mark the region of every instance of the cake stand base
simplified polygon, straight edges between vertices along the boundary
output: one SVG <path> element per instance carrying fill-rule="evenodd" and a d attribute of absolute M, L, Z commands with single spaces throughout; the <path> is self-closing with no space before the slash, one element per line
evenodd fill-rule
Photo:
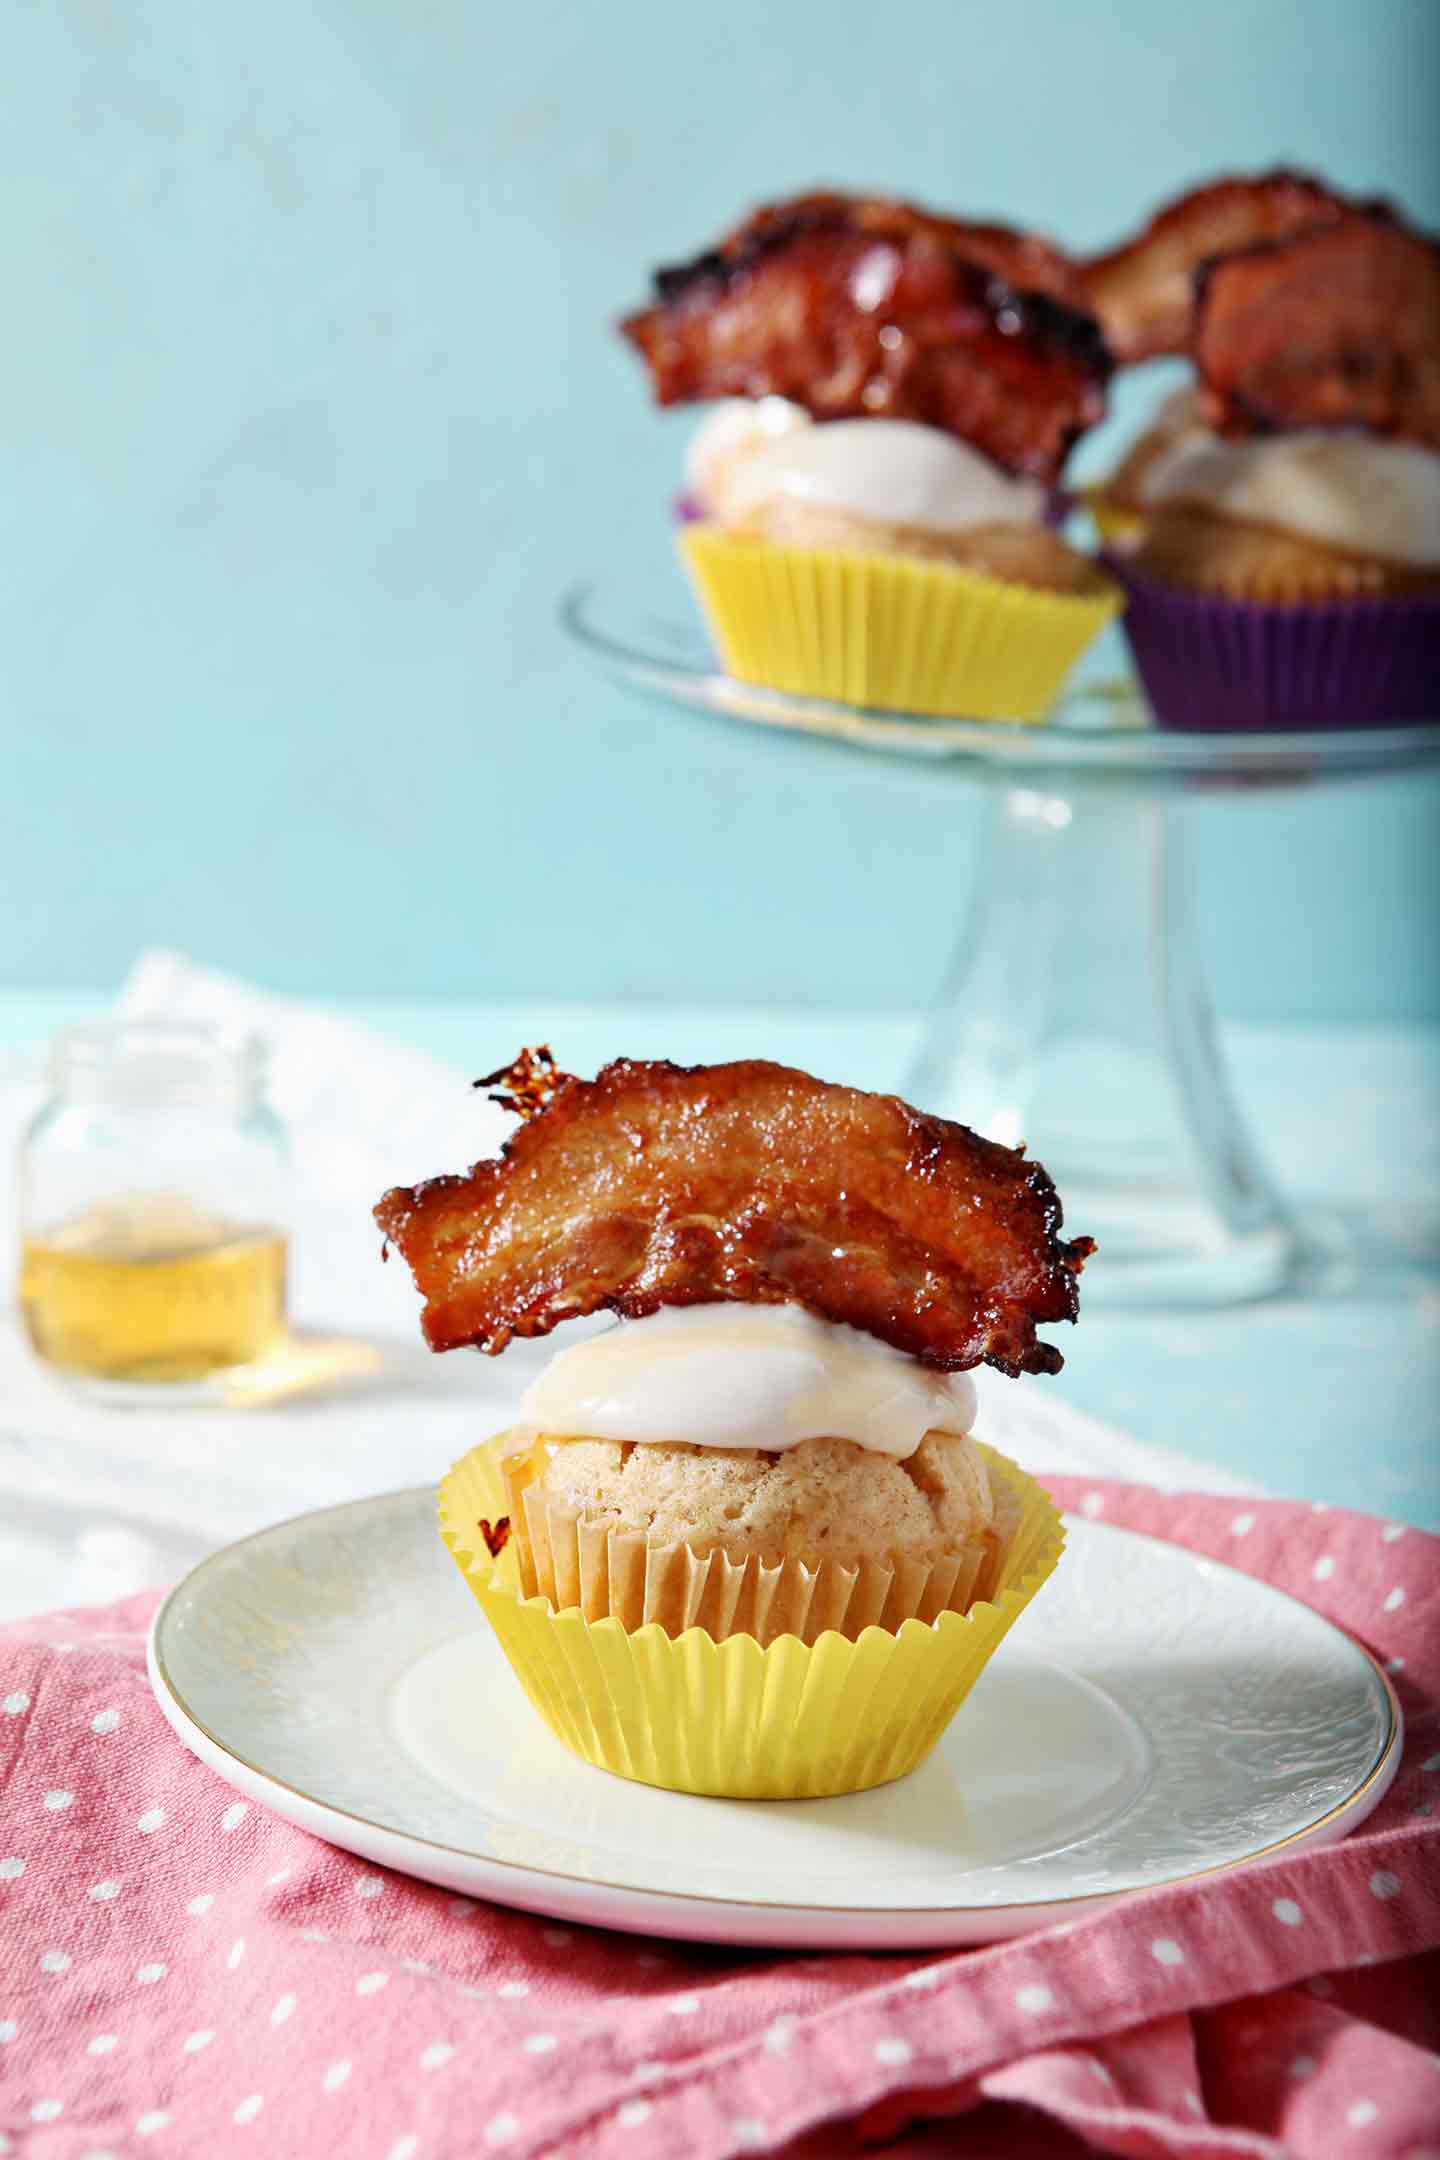
<path fill-rule="evenodd" d="M 1261 1296 L 1286 1284 L 1301 1261 L 1300 1242 L 1241 1119 L 1220 1054 L 1194 936 L 1183 810 L 1169 798 L 1119 785 L 1075 785 L 1061 793 L 1038 773 L 1036 786 L 989 786 L 972 906 L 936 1014 L 903 1090 L 912 1100 L 1011 1145 L 1022 1143 L 1045 1164 L 1064 1197 L 1068 1225 L 1096 1237 L 1099 1250 L 1085 1272 L 1086 1303 L 1215 1304 Z"/>

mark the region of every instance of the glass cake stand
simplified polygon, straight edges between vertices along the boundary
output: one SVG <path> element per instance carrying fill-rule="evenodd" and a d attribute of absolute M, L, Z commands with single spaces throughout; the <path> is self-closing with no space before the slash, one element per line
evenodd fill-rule
<path fill-rule="evenodd" d="M 1023 1140 L 1055 1176 L 1070 1221 L 1096 1236 L 1101 1250 L 1085 1277 L 1088 1297 L 1133 1305 L 1212 1305 L 1264 1295 L 1302 1278 L 1316 1254 L 1273 1184 L 1237 1106 L 1220 1051 L 1196 936 L 1181 800 L 1233 801 L 1237 790 L 1363 778 L 1440 764 L 1440 724 L 1293 734 L 1183 734 L 1158 731 L 1124 667 L 1120 643 L 1105 641 L 1048 723 L 1030 726 L 879 714 L 739 683 L 718 671 L 703 629 L 681 591 L 671 604 L 616 582 L 577 586 L 562 601 L 562 625 L 590 657 L 624 686 L 726 722 L 801 736 L 833 755 L 903 757 L 982 788 L 985 813 L 970 907 L 938 1006 L 902 1090 L 911 1100 L 1011 1145 Z"/>

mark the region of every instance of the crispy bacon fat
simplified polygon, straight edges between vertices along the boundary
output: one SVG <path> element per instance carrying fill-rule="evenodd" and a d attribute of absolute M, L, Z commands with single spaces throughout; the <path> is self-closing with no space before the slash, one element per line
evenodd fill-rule
<path fill-rule="evenodd" d="M 1137 236 L 1080 266 L 1084 291 L 1119 365 L 1163 355 L 1189 352 L 1195 274 L 1208 259 L 1332 223 L 1351 212 L 1354 206 L 1315 177 L 1283 170 L 1247 179 L 1228 178 L 1197 188 L 1161 209 Z"/>
<path fill-rule="evenodd" d="M 515 1336 L 542 1337 L 563 1320 L 605 1309 L 636 1318 L 665 1306 L 720 1301 L 801 1304 L 824 1319 L 852 1324 L 937 1367 L 960 1370 L 984 1361 L 1008 1373 L 1058 1371 L 1061 1354 L 1036 1338 L 1036 1323 L 1076 1318 L 1079 1273 L 1093 1241 L 1060 1241 L 1061 1206 L 1041 1166 L 956 1124 L 919 1113 L 899 1099 L 827 1084 L 765 1060 L 685 1068 L 665 1062 L 615 1061 L 590 1082 L 551 1072 L 544 1093 L 534 1090 L 535 1053 L 517 1058 L 511 1095 L 523 1121 L 497 1159 L 383 1196 L 374 1219 L 403 1255 L 425 1300 L 422 1327 L 433 1350 L 473 1345 L 495 1355 Z"/>
<path fill-rule="evenodd" d="M 1284 242 L 1231 254 L 1207 265 L 1199 276 L 1194 333 L 1194 355 L 1209 423 L 1224 433 L 1244 434 L 1275 429 L 1354 427 L 1440 449 L 1440 245 L 1384 214 L 1356 215 Z"/>
<path fill-rule="evenodd" d="M 901 204 L 826 193 L 760 208 L 716 247 L 687 265 L 656 273 L 656 303 L 624 319 L 620 330 L 645 358 L 661 405 L 725 396 L 783 395 L 822 420 L 877 415 L 921 421 L 961 437 L 1008 471 L 1054 481 L 1074 440 L 1103 416 L 1111 361 L 1096 323 L 1081 305 L 1079 273 L 1051 243 L 998 226 L 962 224 Z"/>

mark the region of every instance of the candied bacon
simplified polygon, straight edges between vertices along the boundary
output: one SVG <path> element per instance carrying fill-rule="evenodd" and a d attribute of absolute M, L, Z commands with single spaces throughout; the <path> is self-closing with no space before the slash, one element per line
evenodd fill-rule
<path fill-rule="evenodd" d="M 1192 190 L 1159 210 L 1137 236 L 1080 266 L 1084 290 L 1117 363 L 1124 365 L 1160 355 L 1182 355 L 1189 351 L 1195 274 L 1208 259 L 1333 222 L 1350 213 L 1354 205 L 1316 177 L 1281 169 L 1251 178 L 1223 178 Z"/>
<path fill-rule="evenodd" d="M 715 248 L 686 265 L 656 273 L 656 301 L 619 325 L 647 363 L 659 404 L 726 396 L 784 395 L 821 420 L 876 415 L 920 421 L 957 435 L 1008 471 L 1054 481 L 1075 438 L 1103 416 L 1111 361 L 1095 321 L 1073 302 L 1078 284 L 1073 268 L 1052 244 L 999 226 L 962 224 L 899 204 L 821 193 L 758 210 Z"/>
<path fill-rule="evenodd" d="M 1093 1241 L 1060 1239 L 1061 1207 L 1046 1172 L 1023 1155 L 890 1097 L 832 1085 L 767 1060 L 684 1068 L 665 1062 L 618 1060 L 589 1082 L 557 1073 L 548 1101 L 528 1113 L 497 1159 L 386 1194 L 373 1212 L 383 1232 L 401 1251 L 425 1300 L 421 1326 L 436 1351 L 470 1344 L 495 1355 L 514 1337 L 543 1336 L 564 1320 L 606 1309 L 635 1318 L 669 1305 L 724 1301 L 801 1304 L 820 1317 L 857 1326 L 936 1367 L 961 1370 L 984 1361 L 1007 1373 L 1058 1371 L 1060 1352 L 1036 1338 L 1036 1322 L 1075 1319 L 1079 1274 Z"/>
<path fill-rule="evenodd" d="M 525 1119 L 536 1114 L 545 1107 L 566 1076 L 558 1073 L 555 1059 L 547 1044 L 525 1049 L 508 1065 L 475 1080 L 473 1087 L 502 1090 L 490 1094 L 487 1100 Z"/>
<path fill-rule="evenodd" d="M 1440 450 L 1440 244 L 1384 214 L 1359 214 L 1293 238 L 1229 254 L 1205 266 L 1199 278 L 1193 353 L 1203 389 L 1205 419 L 1218 431 L 1233 434 L 1304 428 L 1358 428 Z"/>

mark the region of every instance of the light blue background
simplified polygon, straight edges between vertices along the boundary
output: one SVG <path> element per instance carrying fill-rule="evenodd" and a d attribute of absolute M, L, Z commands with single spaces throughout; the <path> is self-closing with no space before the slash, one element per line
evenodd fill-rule
<path fill-rule="evenodd" d="M 689 420 L 657 419 L 607 320 L 642 293 L 649 265 L 694 251 L 751 199 L 830 179 L 1040 223 L 1082 247 L 1116 234 L 1157 196 L 1214 169 L 1299 159 L 1440 223 L 1440 11 L 1431 0 L 1209 0 L 1205 3 L 909 0 L 903 8 L 731 0 L 722 8 L 261 0 L 239 9 L 157 0 L 61 0 L 11 14 L 5 39 L 1 258 L 0 720 L 8 767 L 0 983 L 105 986 L 151 940 L 296 990 L 922 1003 L 937 982 L 971 871 L 970 792 L 917 771 L 814 757 L 635 704 L 595 680 L 552 627 L 557 590 L 586 570 L 670 580 L 663 513 Z M 1200 842 L 1204 933 L 1222 1008 L 1267 1018 L 1437 1013 L 1435 785 L 1389 782 L 1360 789 L 1206 805 Z"/>

